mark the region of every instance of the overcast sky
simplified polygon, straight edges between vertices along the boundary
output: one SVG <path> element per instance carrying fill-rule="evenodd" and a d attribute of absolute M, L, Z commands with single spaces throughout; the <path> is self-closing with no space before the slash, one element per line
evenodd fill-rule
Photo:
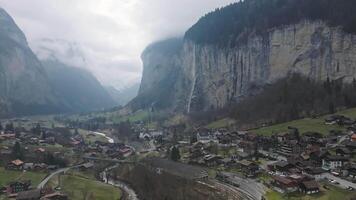
<path fill-rule="evenodd" d="M 119 88 L 140 81 L 142 69 L 140 55 L 144 48 L 151 42 L 167 38 L 181 35 L 203 15 L 208 12 L 236 1 L 237 0 L 99 0 L 0 0 L 0 6 L 6 9 L 25 33 L 32 48 L 41 58 L 46 56 L 42 49 L 50 49 L 56 51 L 56 56 L 74 65 L 83 66 L 92 71 L 104 85 L 112 85 Z"/>

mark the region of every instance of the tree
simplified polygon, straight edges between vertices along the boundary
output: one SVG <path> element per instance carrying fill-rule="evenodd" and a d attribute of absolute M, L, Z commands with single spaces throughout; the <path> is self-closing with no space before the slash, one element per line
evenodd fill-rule
<path fill-rule="evenodd" d="M 14 159 L 21 159 L 21 161 L 24 157 L 23 149 L 22 148 L 20 143 L 18 142 L 17 141 L 13 147 L 12 151 L 12 155 Z"/>
<path fill-rule="evenodd" d="M 174 146 L 171 151 L 171 160 L 176 161 L 180 160 L 181 156 L 180 155 L 179 149 L 175 146 Z"/>
<path fill-rule="evenodd" d="M 5 131 L 14 132 L 14 128 L 13 123 L 8 123 L 7 125 L 6 123 L 5 130 Z"/>

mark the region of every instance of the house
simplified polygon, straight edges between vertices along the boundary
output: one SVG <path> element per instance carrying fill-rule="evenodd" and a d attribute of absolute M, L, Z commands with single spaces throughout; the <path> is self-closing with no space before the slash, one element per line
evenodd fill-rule
<path fill-rule="evenodd" d="M 299 191 L 305 194 L 313 194 L 318 193 L 320 192 L 319 185 L 315 180 L 309 180 L 311 181 L 306 181 L 302 182 L 299 186 Z"/>
<path fill-rule="evenodd" d="M 36 190 L 32 190 L 19 192 L 16 198 L 16 200 L 39 200 L 41 196 L 41 192 L 40 189 L 34 189 Z"/>
<path fill-rule="evenodd" d="M 197 135 L 197 141 L 203 143 L 203 144 L 212 142 L 216 142 L 216 143 L 218 142 L 216 136 L 207 131 L 200 131 L 202 132 L 198 132 Z"/>
<path fill-rule="evenodd" d="M 23 168 L 25 170 L 33 170 L 34 168 L 34 163 L 24 163 Z"/>
<path fill-rule="evenodd" d="M 356 142 L 356 134 L 355 133 L 351 135 L 350 140 L 352 142 Z"/>
<path fill-rule="evenodd" d="M 323 170 L 323 169 L 319 167 L 320 168 L 308 167 L 310 168 L 306 168 L 303 172 L 303 173 L 311 176 L 314 177 L 315 180 L 320 180 L 324 178 L 322 175 L 324 172 L 325 174 L 325 170 Z"/>
<path fill-rule="evenodd" d="M 290 169 L 294 167 L 294 165 L 289 163 L 286 161 L 279 161 L 270 165 L 268 165 L 269 170 L 273 171 L 282 172 L 286 172 Z"/>
<path fill-rule="evenodd" d="M 283 191 L 284 192 L 292 192 L 297 191 L 298 188 L 296 183 L 292 180 L 286 177 L 278 176 L 273 176 L 272 179 L 273 179 L 272 184 L 276 187 Z"/>
<path fill-rule="evenodd" d="M 346 157 L 350 156 L 351 152 L 350 150 L 344 147 L 340 147 L 335 150 L 336 154 L 336 155 Z"/>
<path fill-rule="evenodd" d="M 16 160 L 14 160 L 9 163 L 8 164 L 6 168 L 12 170 L 22 170 L 23 168 L 23 166 L 24 162 L 18 159 Z"/>
<path fill-rule="evenodd" d="M 141 132 L 139 135 L 139 139 L 146 140 L 150 140 L 152 136 L 148 133 L 146 132 Z"/>
<path fill-rule="evenodd" d="M 341 156 L 335 156 L 329 155 L 331 156 L 328 156 L 322 160 L 322 168 L 326 170 L 332 170 L 343 167 L 345 164 L 349 159 L 345 157 Z"/>
<path fill-rule="evenodd" d="M 9 186 L 8 184 L 6 191 L 7 189 L 7 193 L 12 194 L 12 193 L 16 193 L 24 191 L 27 191 L 31 185 L 31 181 L 27 180 L 28 181 L 17 181 L 9 183 Z"/>
<path fill-rule="evenodd" d="M 57 192 L 56 193 L 48 194 L 42 197 L 40 200 L 68 200 L 68 196 L 64 194 Z"/>
<path fill-rule="evenodd" d="M 242 172 L 247 176 L 249 177 L 253 177 L 256 176 L 257 173 L 259 169 L 259 166 L 256 164 L 252 162 L 245 160 L 238 162 L 238 164 L 241 168 Z"/>
<path fill-rule="evenodd" d="M 85 171 L 94 167 L 94 164 L 91 162 L 87 162 L 89 163 L 86 163 L 80 166 L 80 170 L 83 171 Z"/>

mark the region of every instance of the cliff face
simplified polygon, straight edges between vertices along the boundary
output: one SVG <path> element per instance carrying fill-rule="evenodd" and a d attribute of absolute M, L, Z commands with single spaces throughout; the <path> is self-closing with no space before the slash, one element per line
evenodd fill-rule
<path fill-rule="evenodd" d="M 58 104 L 56 99 L 53 94 L 47 78 L 47 76 L 40 62 L 28 46 L 25 36 L 12 19 L 4 10 L 0 8 L 0 116 L 13 115 L 19 114 L 46 113 L 51 112 L 58 109 Z"/>
<path fill-rule="evenodd" d="M 231 102 L 239 101 L 240 99 L 257 91 L 264 85 L 285 77 L 290 73 L 299 73 L 310 78 L 321 81 L 327 78 L 334 79 L 344 79 L 344 81 L 352 81 L 356 76 L 356 36 L 343 32 L 340 28 L 328 26 L 324 23 L 319 21 L 304 21 L 297 24 L 274 28 L 261 35 L 251 34 L 246 38 L 246 43 L 233 48 L 221 47 L 213 45 L 199 45 L 186 39 L 180 50 L 174 56 L 162 58 L 148 55 L 143 56 L 144 70 L 152 70 L 151 66 L 159 66 L 159 63 L 165 63 L 161 69 L 157 68 L 154 72 L 156 78 L 147 76 L 147 72 L 143 74 L 143 80 L 148 79 L 152 81 L 176 75 L 169 80 L 174 82 L 169 91 L 174 100 L 170 101 L 170 109 L 186 112 L 205 110 L 224 107 Z M 139 94 L 149 93 L 154 88 L 152 83 L 144 80 Z M 158 100 L 152 98 L 150 102 Z M 157 48 L 156 54 L 161 51 Z M 155 89 L 160 90 L 160 86 Z"/>

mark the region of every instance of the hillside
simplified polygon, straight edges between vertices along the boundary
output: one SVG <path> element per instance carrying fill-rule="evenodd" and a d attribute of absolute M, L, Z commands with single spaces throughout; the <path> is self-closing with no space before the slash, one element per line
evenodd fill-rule
<path fill-rule="evenodd" d="M 45 69 L 47 73 L 52 87 L 58 97 L 61 101 L 65 103 L 66 107 L 72 112 L 77 112 L 99 110 L 114 107 L 116 103 L 115 102 L 106 90 L 94 76 L 89 72 L 83 69 L 75 67 L 68 66 L 58 61 L 51 60 L 47 60 L 42 62 Z"/>
<path fill-rule="evenodd" d="M 57 100 L 50 86 L 47 75 L 40 62 L 29 47 L 25 36 L 8 13 L 0 7 L 0 95 L 0 117 L 15 115 L 44 114 L 62 111 L 61 103 Z"/>

